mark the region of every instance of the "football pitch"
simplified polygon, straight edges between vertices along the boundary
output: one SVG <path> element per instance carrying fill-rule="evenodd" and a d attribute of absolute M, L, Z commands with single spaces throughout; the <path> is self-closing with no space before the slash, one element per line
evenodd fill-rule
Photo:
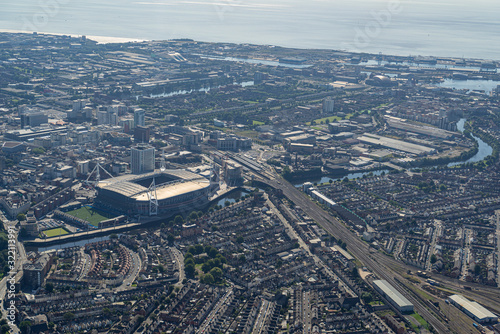
<path fill-rule="evenodd" d="M 60 235 L 64 235 L 69 233 L 66 229 L 62 228 L 53 228 L 55 229 L 51 229 L 43 231 L 43 232 L 46 236 L 50 238 L 51 237 L 56 237 Z"/>
<path fill-rule="evenodd" d="M 99 222 L 115 217 L 104 212 L 97 210 L 93 208 L 85 207 L 85 206 L 75 210 L 67 212 L 66 213 L 70 215 L 81 219 L 86 221 L 95 226 L 99 226 L 98 225 Z"/>

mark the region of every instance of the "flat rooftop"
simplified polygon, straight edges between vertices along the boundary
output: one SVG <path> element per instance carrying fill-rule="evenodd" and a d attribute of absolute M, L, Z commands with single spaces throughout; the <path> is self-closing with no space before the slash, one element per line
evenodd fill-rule
<path fill-rule="evenodd" d="M 361 142 L 374 145 L 378 145 L 401 151 L 418 155 L 432 153 L 436 149 L 425 146 L 411 143 L 400 140 L 395 139 L 381 136 L 374 134 L 366 133 L 361 136 L 357 138 Z"/>
<path fill-rule="evenodd" d="M 413 304 L 400 293 L 391 285 L 386 281 L 384 280 L 376 280 L 372 282 L 375 285 L 382 291 L 393 301 L 401 308 L 404 307 L 412 306 L 413 308 Z"/>
<path fill-rule="evenodd" d="M 448 298 L 456 304 L 471 313 L 474 317 L 480 321 L 495 320 L 499 318 L 494 314 L 478 303 L 477 302 L 473 302 L 460 295 L 453 295 Z"/>

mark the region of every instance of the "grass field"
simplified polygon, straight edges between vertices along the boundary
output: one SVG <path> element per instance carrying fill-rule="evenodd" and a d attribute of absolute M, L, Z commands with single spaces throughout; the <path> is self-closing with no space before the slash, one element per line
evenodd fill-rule
<path fill-rule="evenodd" d="M 91 208 L 86 207 L 82 207 L 79 209 L 67 212 L 70 215 L 84 220 L 95 226 L 98 226 L 98 223 L 104 220 L 106 220 L 110 218 L 113 218 L 113 216 L 98 210 Z"/>
<path fill-rule="evenodd" d="M 46 236 L 50 238 L 51 237 L 55 237 L 61 235 L 69 234 L 69 233 L 66 229 L 62 228 L 53 228 L 55 229 L 51 229 L 43 231 L 43 232 Z"/>
<path fill-rule="evenodd" d="M 419 323 L 421 327 L 428 329 L 428 324 L 419 314 L 415 313 L 408 315 L 413 318 Z M 414 326 L 412 327 L 416 330 L 417 329 L 416 326 Z"/>

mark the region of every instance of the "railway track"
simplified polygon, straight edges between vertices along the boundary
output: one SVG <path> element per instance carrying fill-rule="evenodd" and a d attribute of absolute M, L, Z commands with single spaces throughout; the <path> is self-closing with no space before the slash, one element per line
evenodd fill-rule
<path fill-rule="evenodd" d="M 370 257 L 370 253 L 369 246 L 358 238 L 358 237 L 339 221 L 320 208 L 292 185 L 277 176 L 273 179 L 259 175 L 260 177 L 259 181 L 264 183 L 272 187 L 283 191 L 283 195 L 302 208 L 305 213 L 314 220 L 329 233 L 338 239 L 342 239 L 347 245 L 350 252 L 363 263 L 379 277 L 386 280 L 407 297 L 414 305 L 416 311 L 439 333 L 450 333 L 450 328 L 443 323 L 443 319 L 440 319 L 430 312 L 416 296 L 404 290 L 398 285 L 394 279 L 395 274 L 400 275 L 392 269 L 384 264 L 388 260 L 380 260 L 379 254 L 372 254 L 379 262 Z M 394 266 L 400 266 L 402 265 L 394 260 L 390 264 Z"/>

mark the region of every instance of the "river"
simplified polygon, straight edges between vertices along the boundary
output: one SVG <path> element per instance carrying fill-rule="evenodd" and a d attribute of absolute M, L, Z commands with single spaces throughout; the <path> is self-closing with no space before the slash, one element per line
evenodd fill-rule
<path fill-rule="evenodd" d="M 221 85 L 217 85 L 219 86 L 211 87 L 205 87 L 198 89 L 184 90 L 180 90 L 168 93 L 165 92 L 160 94 L 150 94 L 149 97 L 152 98 L 163 98 L 175 96 L 180 95 L 185 95 L 190 94 L 194 92 L 203 92 L 208 93 L 210 90 L 222 87 Z M 244 81 L 246 82 L 237 83 L 233 83 L 233 85 L 238 85 L 244 87 L 252 86 L 254 85 L 254 81 Z M 136 95 L 136 99 L 140 98 Z"/>
<path fill-rule="evenodd" d="M 341 177 L 335 178 L 333 178 L 326 176 L 320 178 L 316 178 L 305 181 L 301 183 L 294 183 L 293 185 L 296 187 L 300 187 L 302 186 L 304 182 L 319 183 L 317 184 L 327 183 L 331 180 L 334 181 L 338 181 L 343 179 L 346 177 L 350 180 L 360 178 L 371 173 L 372 175 L 377 176 L 381 175 L 384 173 L 389 173 L 389 170 L 385 169 L 381 170 L 380 170 L 365 172 L 361 172 L 351 173 Z"/>
<path fill-rule="evenodd" d="M 74 247 L 80 247 L 85 246 L 85 245 L 90 243 L 102 241 L 109 240 L 110 236 L 104 236 L 102 237 L 96 237 L 88 239 L 75 241 L 52 245 L 44 247 L 33 247 L 34 250 L 35 248 L 38 252 L 42 252 L 52 250 L 56 250 Z"/>
<path fill-rule="evenodd" d="M 475 136 L 472 137 L 477 141 L 478 145 L 478 152 L 474 156 L 469 159 L 465 161 L 449 163 L 448 167 L 456 166 L 461 164 L 480 161 L 491 155 L 493 151 L 492 147 L 479 138 Z M 304 182 L 319 183 L 317 184 L 326 183 L 330 181 L 330 180 L 335 181 L 342 180 L 345 176 L 349 179 L 353 179 L 360 178 L 371 173 L 376 176 L 384 173 L 388 173 L 390 170 L 384 169 L 370 172 L 366 172 L 352 173 L 340 178 L 332 178 L 325 176 L 321 178 L 316 178 L 305 181 L 301 183 L 295 183 L 294 186 L 297 187 L 301 187 Z M 466 119 L 462 117 L 457 123 L 457 129 L 463 133 Z"/>
<path fill-rule="evenodd" d="M 469 91 L 483 91 L 488 94 L 490 94 L 494 90 L 500 85 L 500 81 L 488 80 L 465 80 L 445 79 L 443 82 L 436 84 L 436 86 L 446 88 L 450 88 L 460 90 L 465 89 Z"/>
<path fill-rule="evenodd" d="M 493 151 L 492 147 L 479 138 L 473 135 L 471 136 L 477 141 L 478 145 L 478 151 L 474 156 L 467 160 L 466 161 L 449 163 L 447 167 L 451 167 L 466 163 L 472 163 L 481 161 L 493 153 Z M 461 132 L 463 133 L 466 119 L 462 118 L 457 124 L 457 129 Z"/>

